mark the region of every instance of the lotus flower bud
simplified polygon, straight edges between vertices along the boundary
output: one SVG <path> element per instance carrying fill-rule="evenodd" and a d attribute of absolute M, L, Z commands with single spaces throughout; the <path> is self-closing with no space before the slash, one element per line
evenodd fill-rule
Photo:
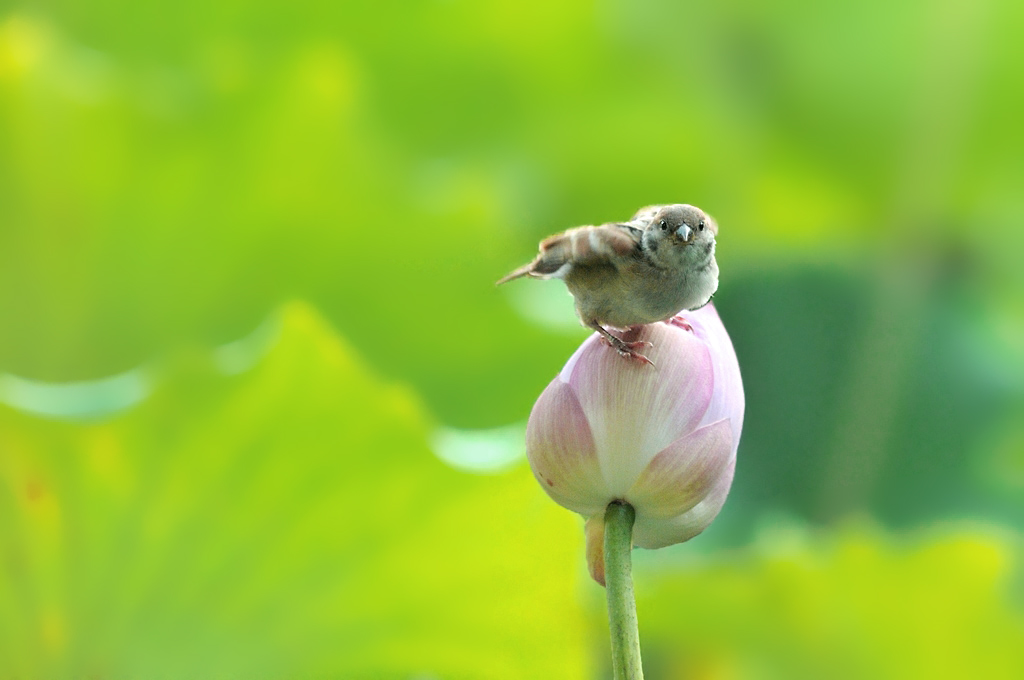
<path fill-rule="evenodd" d="M 635 510 L 633 545 L 652 549 L 686 541 L 703 531 L 720 511 L 731 485 L 744 411 L 744 396 L 738 363 L 730 339 L 713 306 L 683 314 L 692 330 L 662 322 L 639 327 L 627 339 L 654 343 L 644 352 L 655 366 L 624 358 L 594 334 L 579 348 L 538 399 L 530 415 L 527 431 L 527 455 L 534 475 L 555 502 L 586 517 L 587 555 L 592 576 L 603 584 L 603 521 L 606 505 L 616 500 L 628 502 Z"/>

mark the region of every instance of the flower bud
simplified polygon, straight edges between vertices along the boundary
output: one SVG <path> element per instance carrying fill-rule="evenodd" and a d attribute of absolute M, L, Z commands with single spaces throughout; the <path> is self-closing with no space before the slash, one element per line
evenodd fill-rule
<path fill-rule="evenodd" d="M 628 502 L 635 509 L 634 546 L 656 548 L 686 541 L 705 529 L 721 509 L 731 484 L 744 412 L 744 396 L 738 363 L 730 339 L 713 306 L 683 314 L 692 331 L 669 323 L 652 323 L 630 332 L 628 340 L 648 341 L 654 345 L 644 351 L 654 366 L 622 357 L 595 334 L 583 343 L 535 403 L 527 428 L 527 455 L 535 477 L 555 502 L 587 518 L 588 559 L 593 577 L 603 584 L 603 519 L 606 506 L 616 500 Z"/>

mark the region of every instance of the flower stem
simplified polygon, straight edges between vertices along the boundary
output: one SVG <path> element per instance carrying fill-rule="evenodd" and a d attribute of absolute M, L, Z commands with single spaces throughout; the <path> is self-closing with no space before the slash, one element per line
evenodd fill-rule
<path fill-rule="evenodd" d="M 616 501 L 607 506 L 605 517 L 604 551 L 605 561 L 605 576 L 608 606 L 614 680 L 642 680 L 643 676 L 640 651 L 638 625 L 631 573 L 632 532 L 635 516 L 634 508 L 625 502 Z"/>

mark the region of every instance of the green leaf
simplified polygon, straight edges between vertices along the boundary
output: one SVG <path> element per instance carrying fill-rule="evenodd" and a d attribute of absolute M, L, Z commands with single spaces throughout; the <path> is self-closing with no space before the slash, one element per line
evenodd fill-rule
<path fill-rule="evenodd" d="M 881 679 L 978 677 L 1009 680 L 1024 677 L 1024 613 L 1011 597 L 1014 574 L 1020 571 L 1017 537 L 984 527 L 952 527 L 924 538 L 904 540 L 876 531 L 846 528 L 833 540 L 809 539 L 799 531 L 774 530 L 763 535 L 754 551 L 673 568 L 637 568 L 636 581 L 644 660 L 652 678 L 876 678 Z"/>
<path fill-rule="evenodd" d="M 295 303 L 282 310 L 280 339 L 253 370 L 231 377 L 218 374 L 206 356 L 178 356 L 165 369 L 170 379 L 135 409 L 107 423 L 62 423 L 42 420 L 7 409 L 0 410 L 0 662 L 1 677 L 310 677 L 579 678 L 586 670 L 582 615 L 574 597 L 581 576 L 582 532 L 574 517 L 548 502 L 524 466 L 503 476 L 470 476 L 445 467 L 426 447 L 429 423 L 407 390 L 379 383 L 309 308 Z"/>

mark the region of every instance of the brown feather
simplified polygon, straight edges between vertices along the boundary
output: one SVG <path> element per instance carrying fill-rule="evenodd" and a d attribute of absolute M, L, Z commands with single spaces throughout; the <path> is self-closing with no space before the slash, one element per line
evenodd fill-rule
<path fill-rule="evenodd" d="M 535 262 L 531 262 L 516 269 L 497 281 L 495 285 L 500 285 L 523 276 L 530 274 Z"/>
<path fill-rule="evenodd" d="M 544 239 L 539 246 L 540 253 L 532 262 L 516 269 L 498 281 L 496 285 L 524 276 L 529 275 L 541 278 L 554 275 L 567 264 L 584 267 L 613 263 L 616 258 L 628 254 L 640 245 L 640 231 L 622 224 L 615 223 L 598 226 L 584 226 L 571 229 Z"/>

